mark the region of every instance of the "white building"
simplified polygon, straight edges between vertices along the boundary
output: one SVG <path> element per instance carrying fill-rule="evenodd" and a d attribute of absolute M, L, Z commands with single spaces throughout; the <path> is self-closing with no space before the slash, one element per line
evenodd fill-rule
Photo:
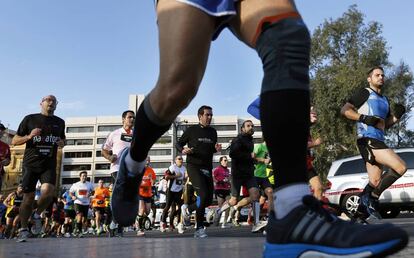
<path fill-rule="evenodd" d="M 117 116 L 79 117 L 66 118 L 66 130 L 67 144 L 63 150 L 61 178 L 61 185 L 67 186 L 79 180 L 79 172 L 83 170 L 88 171 L 88 175 L 91 179 L 91 182 L 96 183 L 99 179 L 103 179 L 107 182 L 111 181 L 109 172 L 110 164 L 101 154 L 102 145 L 110 132 L 122 126 L 122 122 L 121 113 Z M 170 165 L 174 158 L 176 151 L 174 147 L 176 141 L 182 134 L 185 129 L 190 125 L 197 124 L 198 120 L 197 115 L 191 116 L 179 116 L 174 124 L 157 142 L 150 150 L 151 164 L 157 175 L 161 176 Z M 213 162 L 213 167 L 217 167 L 220 155 L 228 155 L 228 150 L 229 142 L 239 133 L 241 124 L 245 119 L 234 116 L 224 116 L 214 115 L 212 122 L 212 126 L 217 130 L 218 136 L 218 143 L 222 144 L 222 152 L 214 155 Z M 144 97 L 143 95 L 129 95 L 129 109 L 136 110 L 142 102 Z M 252 118 L 247 118 L 252 120 L 255 125 L 255 142 L 261 142 L 262 134 L 259 120 Z"/>

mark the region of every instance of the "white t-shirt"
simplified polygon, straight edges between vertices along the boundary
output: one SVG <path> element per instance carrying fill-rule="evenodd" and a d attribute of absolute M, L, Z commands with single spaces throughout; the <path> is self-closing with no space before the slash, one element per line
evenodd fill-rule
<path fill-rule="evenodd" d="M 159 198 L 159 202 L 162 203 L 166 203 L 166 192 L 168 188 L 168 184 L 167 180 L 163 179 L 161 179 L 158 186 Z"/>
<path fill-rule="evenodd" d="M 174 164 L 169 167 L 169 171 L 174 175 L 178 174 L 179 172 L 181 175 L 181 176 L 177 178 L 169 180 L 169 187 L 170 191 L 174 192 L 178 192 L 182 190 L 183 188 L 186 169 L 183 164 L 181 167 L 179 167 L 175 164 Z"/>
<path fill-rule="evenodd" d="M 80 181 L 71 186 L 69 192 L 76 196 L 77 199 L 73 202 L 76 204 L 85 205 L 89 205 L 90 203 L 90 198 L 89 198 L 91 194 L 94 190 L 93 184 L 87 181 L 84 183 L 83 183 Z"/>
<path fill-rule="evenodd" d="M 123 127 L 120 128 L 115 130 L 109 134 L 105 142 L 102 147 L 104 149 L 110 151 L 114 154 L 118 156 L 118 159 L 114 162 L 116 163 L 111 163 L 110 173 L 119 171 L 119 165 L 120 155 L 121 151 L 127 147 L 130 147 L 132 139 L 132 129 L 129 134 L 126 131 Z"/>

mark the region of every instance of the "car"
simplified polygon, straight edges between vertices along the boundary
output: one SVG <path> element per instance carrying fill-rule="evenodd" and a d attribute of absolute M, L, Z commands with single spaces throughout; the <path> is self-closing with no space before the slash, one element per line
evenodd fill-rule
<path fill-rule="evenodd" d="M 359 205 L 360 194 L 368 182 L 368 176 L 365 164 L 360 155 L 337 160 L 333 162 L 327 176 L 327 188 L 324 195 L 332 206 L 335 206 L 351 218 L 353 217 Z M 406 173 L 387 189 L 382 193 L 379 199 L 379 211 L 383 218 L 393 218 L 399 215 L 400 211 L 407 210 L 414 211 L 414 148 L 395 149 L 394 151 L 406 162 L 407 168 Z M 387 171 L 387 167 L 383 172 Z"/>

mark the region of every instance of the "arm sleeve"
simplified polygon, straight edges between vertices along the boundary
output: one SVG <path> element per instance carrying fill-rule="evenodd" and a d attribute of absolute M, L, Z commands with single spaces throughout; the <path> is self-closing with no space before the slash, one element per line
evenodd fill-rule
<path fill-rule="evenodd" d="M 176 146 L 176 149 L 180 152 L 182 152 L 183 148 L 188 142 L 190 132 L 191 128 L 189 126 L 186 131 L 185 130 L 183 134 L 177 142 L 175 148 Z"/>
<path fill-rule="evenodd" d="M 370 93 L 367 88 L 363 88 L 354 93 L 348 100 L 347 102 L 348 102 L 354 106 L 358 109 L 359 108 L 368 100 Z"/>

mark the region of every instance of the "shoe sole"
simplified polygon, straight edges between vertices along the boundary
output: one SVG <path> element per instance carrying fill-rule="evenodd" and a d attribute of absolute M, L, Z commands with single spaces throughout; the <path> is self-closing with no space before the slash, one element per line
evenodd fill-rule
<path fill-rule="evenodd" d="M 405 247 L 408 243 L 408 239 L 397 239 L 377 244 L 351 248 L 337 248 L 324 246 L 304 244 L 275 244 L 265 243 L 264 249 L 263 258 L 270 258 L 281 257 L 285 258 L 308 257 L 350 257 L 352 254 L 352 258 L 367 257 L 384 257 L 390 254 L 397 252 Z"/>

